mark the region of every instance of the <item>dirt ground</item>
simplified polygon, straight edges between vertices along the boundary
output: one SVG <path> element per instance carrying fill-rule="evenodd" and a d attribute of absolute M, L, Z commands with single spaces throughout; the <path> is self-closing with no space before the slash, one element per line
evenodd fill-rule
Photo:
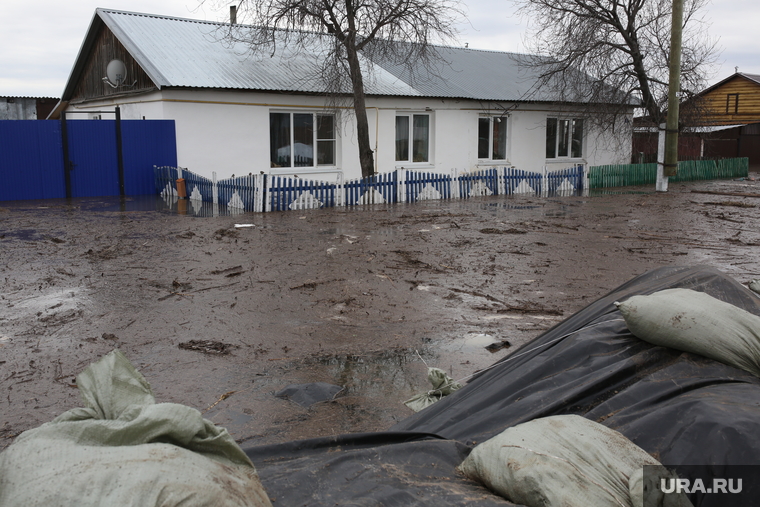
<path fill-rule="evenodd" d="M 710 264 L 745 283 L 760 276 L 760 181 L 754 181 L 724 181 L 672 184 L 668 193 L 655 193 L 653 188 L 615 189 L 586 196 L 542 198 L 496 196 L 458 201 L 432 201 L 416 204 L 199 217 L 170 210 L 157 198 L 93 199 L 0 203 L 0 449 L 7 447 L 20 432 L 37 426 L 80 404 L 74 376 L 115 347 L 121 349 L 152 385 L 158 402 L 182 403 L 196 408 L 247 446 L 342 433 L 383 430 L 413 413 L 402 402 L 427 388 L 426 365 L 440 367 L 459 380 L 492 363 L 627 280 L 650 269 L 668 265 Z M 306 408 L 274 394 L 289 384 L 325 382 L 344 388 L 332 399 Z"/>

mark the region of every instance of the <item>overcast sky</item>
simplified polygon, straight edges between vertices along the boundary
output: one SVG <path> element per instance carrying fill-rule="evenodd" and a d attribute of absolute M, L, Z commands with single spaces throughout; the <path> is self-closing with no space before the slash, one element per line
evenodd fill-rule
<path fill-rule="evenodd" d="M 198 0 L 74 0 L 70 2 L 58 0 L 38 0 L 31 3 L 25 0 L 1 0 L 0 5 L 0 96 L 33 96 L 60 97 L 96 7 L 214 21 L 226 20 L 229 12 L 228 4 L 216 4 L 224 6 L 215 10 L 210 4 L 199 6 Z M 760 25 L 760 0 L 713 0 L 704 13 L 710 24 L 709 34 L 716 39 L 723 52 L 711 75 L 710 84 L 732 75 L 736 66 L 743 72 L 760 74 L 760 50 L 753 35 Z M 514 15 L 514 7 L 510 0 L 470 0 L 466 3 L 470 24 L 462 27 L 461 44 L 468 43 L 470 48 L 522 52 L 526 25 L 520 18 Z"/>

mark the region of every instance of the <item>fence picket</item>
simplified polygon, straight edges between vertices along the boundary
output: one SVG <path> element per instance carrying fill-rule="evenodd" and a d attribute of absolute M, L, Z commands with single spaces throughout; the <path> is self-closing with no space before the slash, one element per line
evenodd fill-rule
<path fill-rule="evenodd" d="M 656 162 L 647 164 L 609 165 L 590 167 L 588 172 L 589 188 L 603 188 L 655 184 L 656 180 L 657 166 Z M 733 159 L 684 161 L 679 162 L 678 175 L 669 178 L 669 181 L 674 182 L 706 180 L 741 177 L 746 177 L 748 173 L 748 158 L 737 158 Z"/>

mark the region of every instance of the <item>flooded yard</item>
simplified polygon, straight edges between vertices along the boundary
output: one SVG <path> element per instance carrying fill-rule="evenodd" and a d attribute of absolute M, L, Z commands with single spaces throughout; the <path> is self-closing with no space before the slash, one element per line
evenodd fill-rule
<path fill-rule="evenodd" d="M 158 402 L 177 402 L 196 408 L 246 446 L 342 433 L 382 430 L 413 413 L 402 402 L 427 388 L 426 365 L 439 367 L 460 380 L 487 366 L 632 277 L 659 266 L 711 264 L 744 283 L 760 276 L 760 181 L 714 181 L 671 185 L 669 193 L 655 193 L 652 188 L 629 188 L 569 197 L 487 197 L 465 200 L 287 212 L 233 214 L 177 209 L 154 197 L 0 203 L 0 450 L 8 446 L 18 434 L 80 404 L 74 376 L 113 348 L 120 348 L 152 385 Z M 274 395 L 288 385 L 323 381 L 341 388 L 334 398 L 305 407 Z"/>

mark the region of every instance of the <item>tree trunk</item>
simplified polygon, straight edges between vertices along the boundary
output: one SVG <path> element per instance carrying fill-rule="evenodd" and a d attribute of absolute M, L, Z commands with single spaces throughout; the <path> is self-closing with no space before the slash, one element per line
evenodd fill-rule
<path fill-rule="evenodd" d="M 367 177 L 375 174 L 374 159 L 374 154 L 370 143 L 369 130 L 363 81 L 358 55 L 352 40 L 346 42 L 346 47 L 353 93 L 354 110 L 357 123 L 357 137 L 362 177 Z"/>

